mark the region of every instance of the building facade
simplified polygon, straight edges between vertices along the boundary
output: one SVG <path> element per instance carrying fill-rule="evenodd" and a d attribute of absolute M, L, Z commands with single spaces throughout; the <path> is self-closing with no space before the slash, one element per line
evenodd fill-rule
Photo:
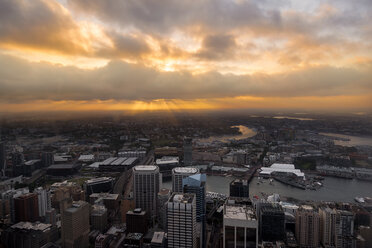
<path fill-rule="evenodd" d="M 200 173 L 198 172 L 200 171 L 196 168 L 190 167 L 177 167 L 172 169 L 172 190 L 173 192 L 182 193 L 183 191 L 183 179 L 189 176 Z"/>
<path fill-rule="evenodd" d="M 73 202 L 71 206 L 64 210 L 62 214 L 62 228 L 61 226 L 62 234 L 62 241 L 63 247 L 68 248 L 89 247 L 89 231 L 90 233 L 89 216 L 90 208 L 88 203 L 83 201 L 76 201 L 78 202 Z"/>
<path fill-rule="evenodd" d="M 326 248 L 334 248 L 336 244 L 336 233 L 339 226 L 339 218 L 337 211 L 328 207 L 323 208 L 319 209 L 320 219 L 320 223 L 321 241 L 322 245 Z"/>
<path fill-rule="evenodd" d="M 226 248 L 244 247 L 245 248 L 258 248 L 258 221 L 254 209 L 250 206 L 246 205 L 230 204 L 224 204 L 223 215 L 223 247 Z"/>
<path fill-rule="evenodd" d="M 247 180 L 240 179 L 236 179 L 230 183 L 230 197 L 242 197 L 249 198 L 249 184 Z"/>
<path fill-rule="evenodd" d="M 297 210 L 296 215 L 296 233 L 295 231 L 297 241 L 300 247 L 305 248 L 315 248 L 319 247 L 320 241 L 320 219 L 319 212 L 315 211 L 313 207 L 307 205 L 303 205 Z"/>
<path fill-rule="evenodd" d="M 285 216 L 284 212 L 282 208 L 279 204 L 271 203 L 265 203 L 260 205 L 259 218 L 259 237 L 260 241 L 268 241 L 272 242 L 279 241 L 285 241 Z"/>
<path fill-rule="evenodd" d="M 167 217 L 168 239 L 168 247 L 171 248 L 181 247 L 190 248 L 196 247 L 197 243 L 196 234 L 196 200 L 194 194 L 183 194 L 173 193 L 168 202 L 167 203 Z"/>
<path fill-rule="evenodd" d="M 159 191 L 161 183 L 161 176 L 158 166 L 152 166 L 139 165 L 134 167 L 133 166 L 134 182 L 134 199 L 136 208 L 140 208 L 144 210 L 148 213 L 150 217 L 156 216 L 157 204 L 157 195 Z"/>
<path fill-rule="evenodd" d="M 39 214 L 41 217 L 45 217 L 46 215 L 46 211 L 51 209 L 51 201 L 50 192 L 45 189 L 44 189 L 41 187 L 34 189 L 34 193 L 36 193 L 38 197 L 38 202 Z"/>
<path fill-rule="evenodd" d="M 27 222 L 34 222 L 39 220 L 39 210 L 38 199 L 38 195 L 34 193 L 29 193 L 20 196 L 14 199 L 15 218 L 15 222 L 18 222 L 22 221 Z"/>
<path fill-rule="evenodd" d="M 206 199 L 205 201 L 206 193 L 206 174 L 196 174 L 191 176 L 190 176 L 183 179 L 183 192 L 186 193 L 195 194 L 196 200 L 196 220 L 198 224 L 198 231 L 200 242 L 200 247 L 206 247 Z"/>

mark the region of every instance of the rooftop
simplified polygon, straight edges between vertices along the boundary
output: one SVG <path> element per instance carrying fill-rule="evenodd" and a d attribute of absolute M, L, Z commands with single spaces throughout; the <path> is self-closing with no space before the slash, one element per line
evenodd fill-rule
<path fill-rule="evenodd" d="M 275 163 L 268 167 L 261 167 L 261 169 L 260 174 L 264 174 L 269 175 L 273 172 L 294 173 L 292 174 L 294 174 L 299 177 L 304 177 L 304 173 L 299 170 L 300 169 L 295 169 L 295 166 L 292 164 L 283 164 Z"/>
<path fill-rule="evenodd" d="M 158 166 L 150 165 L 138 165 L 134 167 L 133 166 L 134 171 L 154 171 L 158 170 Z"/>
<path fill-rule="evenodd" d="M 167 156 L 165 156 L 161 158 L 156 160 L 156 164 L 158 165 L 167 164 L 179 163 L 179 157 Z"/>
<path fill-rule="evenodd" d="M 153 239 L 152 237 L 151 243 L 163 243 L 164 238 L 165 234 L 164 232 L 154 232 Z"/>
<path fill-rule="evenodd" d="M 93 178 L 86 181 L 87 184 L 101 183 L 102 182 L 109 181 L 113 181 L 114 179 L 110 177 L 101 177 L 97 178 Z"/>
<path fill-rule="evenodd" d="M 169 202 L 180 203 L 192 203 L 192 202 L 194 198 L 194 194 L 191 194 L 186 193 L 182 194 L 175 194 L 170 198 Z"/>
<path fill-rule="evenodd" d="M 243 179 L 236 179 L 232 181 L 231 184 L 232 185 L 242 185 L 240 184 L 244 185 L 248 185 L 248 181 Z"/>
<path fill-rule="evenodd" d="M 312 206 L 308 205 L 302 205 L 300 208 L 307 211 L 313 211 L 314 209 Z"/>
<path fill-rule="evenodd" d="M 100 198 L 106 200 L 104 199 L 109 200 L 117 200 L 119 196 L 119 194 L 102 193 L 101 193 L 94 193 L 90 195 L 90 198 Z"/>
<path fill-rule="evenodd" d="M 199 172 L 200 171 L 196 168 L 192 167 L 175 167 L 177 168 L 173 168 L 173 171 L 174 173 L 178 173 L 183 174 L 181 173 L 190 174 L 195 174 Z"/>
<path fill-rule="evenodd" d="M 80 161 L 90 160 L 94 160 L 94 158 L 95 158 L 93 154 L 88 154 L 86 155 L 80 155 L 78 159 Z"/>
<path fill-rule="evenodd" d="M 52 225 L 50 224 L 41 223 L 37 222 L 33 223 L 29 222 L 20 222 L 11 226 L 14 229 L 30 230 L 41 231 L 45 231 L 51 228 Z"/>
<path fill-rule="evenodd" d="M 225 205 L 224 212 L 224 218 L 232 219 L 247 220 L 256 220 L 256 216 L 254 211 L 253 208 L 249 207 L 245 205 Z"/>
<path fill-rule="evenodd" d="M 72 205 L 67 209 L 64 211 L 68 212 L 73 213 L 77 211 L 79 209 L 89 203 L 85 202 L 86 201 L 74 201 Z"/>
<path fill-rule="evenodd" d="M 74 164 L 54 164 L 50 166 L 49 165 L 48 169 L 73 169 L 78 167 L 80 165 Z"/>

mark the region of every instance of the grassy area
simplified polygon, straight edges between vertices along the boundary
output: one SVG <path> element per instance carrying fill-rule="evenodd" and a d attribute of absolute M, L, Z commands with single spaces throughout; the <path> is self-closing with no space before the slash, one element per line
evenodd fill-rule
<path fill-rule="evenodd" d="M 85 181 L 89 180 L 90 179 L 92 178 L 90 177 L 81 177 L 77 178 L 75 178 L 68 180 L 70 182 L 74 182 L 80 185 L 83 185 Z"/>
<path fill-rule="evenodd" d="M 298 159 L 294 162 L 296 170 L 297 169 L 306 170 L 316 170 L 316 162 L 315 160 L 305 159 Z"/>

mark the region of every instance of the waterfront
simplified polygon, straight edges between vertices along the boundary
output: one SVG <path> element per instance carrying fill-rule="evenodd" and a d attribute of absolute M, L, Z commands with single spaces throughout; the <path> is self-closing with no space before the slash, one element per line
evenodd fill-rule
<path fill-rule="evenodd" d="M 233 135 L 227 135 L 215 136 L 211 136 L 208 138 L 198 139 L 199 142 L 211 142 L 215 141 L 228 142 L 231 140 L 235 139 L 236 140 L 244 139 L 252 137 L 257 134 L 255 130 L 248 127 L 241 125 L 237 125 L 239 126 L 231 126 L 232 128 L 234 127 L 238 127 L 241 134 Z"/>
<path fill-rule="evenodd" d="M 250 195 L 252 196 L 256 195 L 261 198 L 262 196 L 261 192 L 265 194 L 269 194 L 277 193 L 281 196 L 290 197 L 302 200 L 325 201 L 348 202 L 354 202 L 354 197 L 359 196 L 363 197 L 368 196 L 372 197 L 372 182 L 345 179 L 329 177 L 326 177 L 323 181 L 324 186 L 317 190 L 303 190 L 288 186 L 276 181 L 271 186 L 268 179 L 264 179 L 263 183 L 257 184 L 259 178 L 254 178 L 250 184 Z M 234 179 L 231 177 L 211 176 L 207 176 L 207 191 L 211 191 L 228 195 L 229 193 L 229 183 Z M 163 187 L 171 189 L 171 182 L 169 181 L 163 183 Z"/>
<path fill-rule="evenodd" d="M 325 136 L 327 136 L 337 138 L 334 141 L 336 145 L 349 146 L 358 146 L 367 145 L 372 146 L 372 137 L 361 137 L 349 135 L 340 134 L 332 133 L 318 133 Z"/>

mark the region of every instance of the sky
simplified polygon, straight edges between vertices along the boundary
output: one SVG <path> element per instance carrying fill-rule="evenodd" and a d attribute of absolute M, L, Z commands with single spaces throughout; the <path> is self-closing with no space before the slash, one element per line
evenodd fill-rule
<path fill-rule="evenodd" d="M 146 110 L 265 109 L 280 110 L 284 109 L 334 111 L 372 111 L 372 2 L 368 0 L 256 0 L 33 0 L 0 0 L 0 112 L 118 110 L 141 111 Z"/>

